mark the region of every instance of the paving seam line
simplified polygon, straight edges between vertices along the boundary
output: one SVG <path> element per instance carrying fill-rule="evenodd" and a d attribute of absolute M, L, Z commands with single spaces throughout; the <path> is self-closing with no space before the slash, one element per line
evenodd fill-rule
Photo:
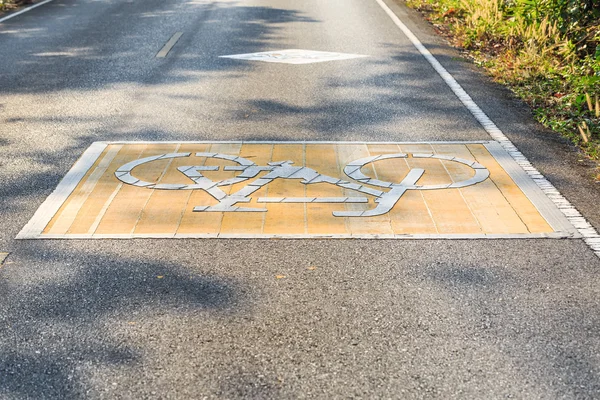
<path fill-rule="evenodd" d="M 414 46 L 435 70 L 463 104 L 477 120 L 491 137 L 502 146 L 515 161 L 530 177 L 565 216 L 570 223 L 576 228 L 583 238 L 584 241 L 600 259 L 600 235 L 596 230 L 579 212 L 527 159 L 474 101 L 458 82 L 454 78 L 389 7 L 383 0 L 375 0 L 400 30 L 404 33 Z"/>
<path fill-rule="evenodd" d="M 55 0 L 46 0 L 21 10 L 8 15 L 2 18 L 0 18 L 0 23 L 1 23 L 17 16 L 36 8 Z"/>

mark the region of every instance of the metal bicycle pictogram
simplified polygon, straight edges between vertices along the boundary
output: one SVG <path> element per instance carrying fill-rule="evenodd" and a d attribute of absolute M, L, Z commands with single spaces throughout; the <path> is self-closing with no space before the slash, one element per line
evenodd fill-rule
<path fill-rule="evenodd" d="M 269 162 L 265 167 L 257 165 L 251 161 L 241 157 L 218 153 L 198 152 L 194 156 L 236 162 L 238 166 L 225 166 L 223 171 L 237 171 L 241 173 L 233 178 L 217 181 L 213 181 L 202 174 L 203 171 L 218 171 L 220 166 L 181 166 L 176 169 L 195 183 L 191 184 L 167 184 L 146 182 L 135 177 L 132 172 L 137 166 L 160 160 L 190 157 L 192 153 L 171 153 L 148 157 L 130 162 L 117 169 L 115 176 L 123 183 L 143 188 L 163 190 L 204 190 L 219 202 L 215 205 L 200 205 L 193 208 L 194 212 L 266 212 L 267 209 L 243 207 L 237 205 L 250 202 L 252 194 L 277 179 L 300 179 L 302 184 L 326 183 L 375 197 L 376 208 L 364 211 L 335 211 L 331 214 L 337 217 L 366 217 L 387 214 L 408 190 L 435 190 L 466 187 L 480 183 L 489 178 L 489 170 L 477 162 L 450 156 L 425 153 L 412 153 L 412 158 L 445 160 L 465 165 L 473 169 L 475 174 L 470 178 L 459 182 L 436 185 L 419 185 L 418 182 L 425 172 L 424 168 L 412 168 L 400 183 L 386 182 L 364 175 L 361 170 L 365 165 L 379 161 L 397 158 L 408 158 L 409 154 L 403 153 L 388 154 L 366 157 L 351 162 L 344 167 L 344 173 L 359 184 L 321 174 L 312 168 L 294 166 L 292 161 Z M 258 197 L 257 203 L 368 203 L 368 198 L 364 197 Z M 232 194 L 228 194 L 220 187 L 233 185 L 255 178 L 262 172 L 268 172 Z M 388 189 L 387 191 L 375 189 L 370 186 Z"/>

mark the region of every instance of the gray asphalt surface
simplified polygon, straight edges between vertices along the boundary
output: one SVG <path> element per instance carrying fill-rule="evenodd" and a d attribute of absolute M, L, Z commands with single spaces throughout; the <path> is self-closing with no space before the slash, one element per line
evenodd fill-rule
<path fill-rule="evenodd" d="M 374 1 L 360 0 L 116 1 L 58 0 L 0 24 L 0 250 L 12 253 L 0 268 L 0 397 L 8 399 L 73 398 L 327 398 L 528 398 L 600 398 L 600 261 L 581 240 L 180 240 L 14 241 L 15 236 L 93 140 L 351 140 L 370 141 L 489 140 L 486 133 Z M 523 105 L 476 72 L 409 10 L 390 2 L 392 7 L 518 147 L 597 228 L 600 224 L 599 190 L 589 177 L 591 170 L 572 149 L 532 122 Z M 222 59 L 217 56 L 289 48 L 331 51 L 369 55 L 361 59 L 298 66 Z M 155 55 L 176 31 L 184 34 L 166 59 L 156 59 Z"/>

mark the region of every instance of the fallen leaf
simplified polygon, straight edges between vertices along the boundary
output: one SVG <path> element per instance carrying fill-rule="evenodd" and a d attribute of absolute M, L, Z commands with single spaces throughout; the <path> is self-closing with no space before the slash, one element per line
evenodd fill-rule
<path fill-rule="evenodd" d="M 442 16 L 445 17 L 451 16 L 455 14 L 456 14 L 456 10 L 455 8 L 451 8 L 445 12 Z"/>
<path fill-rule="evenodd" d="M 276 275 L 276 279 L 282 279 L 287 277 L 284 275 Z"/>
<path fill-rule="evenodd" d="M 160 275 L 156 277 L 158 278 L 156 279 L 162 279 L 165 277 L 161 275 Z"/>

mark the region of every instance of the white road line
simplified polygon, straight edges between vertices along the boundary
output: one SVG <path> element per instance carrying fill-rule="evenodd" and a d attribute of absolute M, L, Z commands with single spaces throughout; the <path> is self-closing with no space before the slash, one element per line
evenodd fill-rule
<path fill-rule="evenodd" d="M 414 34 L 387 5 L 383 0 L 375 0 L 397 26 L 407 37 L 421 54 L 426 59 L 465 106 L 494 140 L 498 142 L 525 171 L 540 188 L 554 203 L 579 232 L 586 243 L 600 259 L 600 235 L 586 219 L 559 192 L 527 159 L 473 100 L 470 96 L 454 78 L 429 51 Z"/>
<path fill-rule="evenodd" d="M 77 197 L 73 198 L 63 209 L 58 219 L 52 227 L 51 230 L 56 231 L 63 231 L 68 232 L 80 211 L 82 207 L 88 199 L 91 194 L 115 157 L 122 147 L 123 146 L 114 146 L 109 149 L 104 157 L 82 185 Z"/>
<path fill-rule="evenodd" d="M 99 142 L 94 142 L 83 154 L 59 184 L 56 188 L 37 210 L 31 219 L 19 233 L 15 239 L 30 239 L 42 233 L 45 228 L 85 175 L 90 168 L 91 168 L 107 146 L 106 144 Z"/>
<path fill-rule="evenodd" d="M 8 15 L 2 18 L 0 18 L 0 23 L 1 23 L 17 16 L 27 12 L 31 10 L 41 6 L 54 0 L 45 0 L 41 2 L 24 9 L 14 13 Z"/>
<path fill-rule="evenodd" d="M 163 47 L 156 55 L 155 57 L 158 58 L 165 58 L 181 37 L 183 34 L 183 32 L 176 32 Z"/>

